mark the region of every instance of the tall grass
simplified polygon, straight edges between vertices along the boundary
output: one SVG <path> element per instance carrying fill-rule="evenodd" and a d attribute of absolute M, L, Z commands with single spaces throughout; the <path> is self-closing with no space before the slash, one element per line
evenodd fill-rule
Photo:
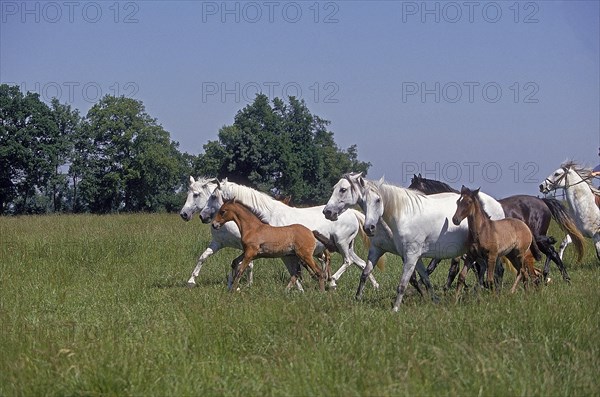
<path fill-rule="evenodd" d="M 386 269 L 374 273 L 381 285 L 380 291 L 368 286 L 361 303 L 353 299 L 360 271 L 354 267 L 340 279 L 338 290 L 319 294 L 315 280 L 305 280 L 306 293 L 284 293 L 288 275 L 279 260 L 259 260 L 255 267 L 255 284 L 231 295 L 226 291 L 225 274 L 236 251 L 224 250 L 211 257 L 198 277 L 199 288 L 188 289 L 184 286 L 198 256 L 210 240 L 209 228 L 196 220 L 185 224 L 175 215 L 116 215 L 112 216 L 55 216 L 0 218 L 0 396 L 13 395 L 434 395 L 600 395 L 600 355 L 599 302 L 600 269 L 591 243 L 582 264 L 574 264 L 570 249 L 565 259 L 573 282 L 567 286 L 553 267 L 553 283 L 546 287 L 509 294 L 467 293 L 459 303 L 439 290 L 442 302 L 434 304 L 410 290 L 398 314 L 390 311 L 401 269 L 400 259 L 388 255 Z M 433 283 L 442 286 L 448 264 L 435 271 Z M 334 268 L 340 265 L 340 256 L 333 255 Z M 507 273 L 507 284 L 515 277 Z M 554 228 L 554 236 L 563 236 Z"/>

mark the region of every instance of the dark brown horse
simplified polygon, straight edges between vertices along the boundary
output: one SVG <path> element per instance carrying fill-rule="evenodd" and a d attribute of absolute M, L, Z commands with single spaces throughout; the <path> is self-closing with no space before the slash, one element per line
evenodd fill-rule
<path fill-rule="evenodd" d="M 472 258 L 485 261 L 487 270 L 487 283 L 490 288 L 494 288 L 494 269 L 498 258 L 504 256 L 511 262 L 519 274 L 510 292 L 515 292 L 518 282 L 522 279 L 526 287 L 530 275 L 535 276 L 535 270 L 533 266 L 534 261 L 542 258 L 533 235 L 529 228 L 523 221 L 513 218 L 507 218 L 499 220 L 491 220 L 485 212 L 478 196 L 479 189 L 473 191 L 463 186 L 460 193 L 460 197 L 457 201 L 457 209 L 451 221 L 457 226 L 466 218 L 468 222 L 469 234 L 468 242 L 469 248 L 469 254 Z M 459 277 L 458 293 L 465 280 L 467 265 Z"/>
<path fill-rule="evenodd" d="M 234 221 L 240 230 L 242 244 L 244 252 L 232 262 L 237 265 L 238 263 L 231 291 L 237 290 L 240 278 L 251 261 L 257 258 L 273 258 L 287 256 L 296 256 L 299 262 L 310 270 L 318 277 L 320 289 L 324 290 L 325 274 L 314 262 L 313 255 L 317 242 L 312 231 L 300 224 L 295 224 L 287 226 L 275 227 L 262 222 L 251 210 L 234 199 L 223 203 L 212 223 L 213 228 L 218 229 L 229 221 Z M 286 289 L 290 289 L 296 282 L 299 275 L 300 266 L 289 269 L 291 279 Z"/>
<path fill-rule="evenodd" d="M 554 262 L 560 271 L 565 281 L 570 283 L 570 278 L 564 265 L 553 245 L 555 240 L 547 235 L 551 219 L 555 220 L 562 230 L 569 234 L 574 242 L 578 253 L 578 261 L 583 254 L 584 238 L 578 229 L 572 217 L 558 200 L 550 198 L 540 198 L 528 195 L 517 195 L 498 200 L 505 212 L 505 216 L 520 219 L 528 225 L 534 236 L 540 250 L 546 255 L 546 259 L 543 271 L 544 278 L 546 281 L 550 267 L 550 261 Z M 420 175 L 414 175 L 409 187 L 421 191 L 426 194 L 432 194 L 446 192 L 460 193 L 444 182 L 424 178 Z M 446 286 L 448 289 L 458 273 L 458 263 L 452 262 Z M 438 263 L 432 261 L 428 267 L 428 272 L 432 273 Z M 501 271 L 496 275 L 501 278 Z"/>

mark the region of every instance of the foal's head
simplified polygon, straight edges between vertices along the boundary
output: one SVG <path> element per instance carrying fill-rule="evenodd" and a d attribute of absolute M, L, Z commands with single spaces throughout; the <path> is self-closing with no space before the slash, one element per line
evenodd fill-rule
<path fill-rule="evenodd" d="M 472 191 L 463 185 L 461 190 L 459 199 L 457 201 L 457 208 L 455 213 L 452 219 L 453 223 L 457 226 L 466 218 L 471 215 L 474 215 L 477 209 L 478 194 L 480 189 L 477 189 Z"/>
<path fill-rule="evenodd" d="M 212 223 L 212 227 L 215 229 L 219 229 L 226 223 L 230 221 L 234 220 L 236 214 L 241 206 L 240 204 L 235 201 L 235 199 L 225 201 L 218 211 Z"/>

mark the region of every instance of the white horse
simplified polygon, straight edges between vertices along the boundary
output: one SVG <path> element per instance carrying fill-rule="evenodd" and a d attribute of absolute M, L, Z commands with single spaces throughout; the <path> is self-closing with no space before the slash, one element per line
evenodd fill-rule
<path fill-rule="evenodd" d="M 448 259 L 463 255 L 467 251 L 468 227 L 466 220 L 457 227 L 450 221 L 456 209 L 456 202 L 460 195 L 453 193 L 444 193 L 427 196 L 419 192 L 386 184 L 382 180 L 377 183 L 366 180 L 359 174 L 345 175 L 335 186 L 333 193 L 324 210 L 325 216 L 333 220 L 341 215 L 348 207 L 358 204 L 363 207 L 366 216 L 364 230 L 372 237 L 367 264 L 362 274 L 356 298 L 362 297 L 365 279 L 372 270 L 373 264 L 386 252 L 391 252 L 402 257 L 404 265 L 396 300 L 392 309 L 397 312 L 407 285 L 418 264 L 422 266 L 421 257 Z M 483 194 L 486 212 L 494 219 L 504 219 L 504 213 L 500 204 L 489 196 Z M 383 226 L 383 232 L 377 226 Z"/>
<path fill-rule="evenodd" d="M 541 193 L 546 193 L 560 188 L 564 189 L 567 200 L 573 212 L 574 218 L 577 226 L 586 237 L 593 239 L 598 259 L 600 259 L 600 209 L 597 205 L 595 195 L 600 193 L 591 185 L 590 180 L 592 179 L 591 170 L 578 166 L 573 162 L 567 162 L 562 165 L 544 180 L 539 186 Z M 561 246 L 561 251 L 564 251 L 564 246 L 566 241 L 566 237 Z"/>
<path fill-rule="evenodd" d="M 221 249 L 227 247 L 242 250 L 241 237 L 240 231 L 234 222 L 229 222 L 217 230 L 211 227 L 211 233 L 212 239 L 208 246 L 200 256 L 188 282 L 188 286 L 192 287 L 196 286 L 196 279 L 205 261 L 212 255 Z M 206 205 L 209 198 L 219 183 L 216 178 L 200 178 L 197 181 L 190 175 L 190 183 L 186 201 L 180 212 L 180 216 L 186 221 L 190 221 L 195 213 L 201 211 Z M 253 262 L 249 266 L 248 282 L 251 284 L 253 280 Z"/>
<path fill-rule="evenodd" d="M 219 184 L 223 200 L 235 199 L 248 207 L 264 221 L 273 226 L 283 226 L 298 223 L 318 232 L 320 236 L 316 252 L 320 253 L 326 248 L 324 242 L 330 248 L 340 253 L 344 261 L 341 267 L 332 277 L 330 286 L 335 287 L 338 280 L 348 267 L 354 263 L 363 270 L 367 264 L 354 252 L 354 240 L 359 232 L 364 221 L 364 215 L 354 210 L 349 211 L 336 222 L 330 221 L 322 217 L 323 206 L 300 208 L 291 207 L 265 194 L 245 186 L 224 180 Z M 203 211 L 203 222 L 211 219 L 219 208 L 213 205 L 211 210 Z M 378 289 L 379 285 L 373 276 L 369 273 L 369 279 L 374 287 Z"/>

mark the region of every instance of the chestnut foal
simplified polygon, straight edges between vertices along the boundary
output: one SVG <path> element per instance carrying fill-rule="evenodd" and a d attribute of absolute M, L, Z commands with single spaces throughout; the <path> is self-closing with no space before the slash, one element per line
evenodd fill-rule
<path fill-rule="evenodd" d="M 541 259 L 541 253 L 529 228 L 523 221 L 513 218 L 507 218 L 494 221 L 484 212 L 478 196 L 479 189 L 472 191 L 464 186 L 461 190 L 461 195 L 457 202 L 457 209 L 452 219 L 454 224 L 459 225 L 466 217 L 468 222 L 469 236 L 468 244 L 469 248 L 468 254 L 475 259 L 481 259 L 487 262 L 487 284 L 490 288 L 494 288 L 494 270 L 497 258 L 504 256 L 511 262 L 519 274 L 511 290 L 514 294 L 519 281 L 523 279 L 525 287 L 530 275 L 536 275 L 533 265 L 534 261 Z M 457 295 L 460 291 L 460 286 L 464 284 L 466 273 L 464 268 L 459 278 L 459 287 Z"/>
<path fill-rule="evenodd" d="M 250 262 L 257 258 L 276 258 L 286 256 L 296 256 L 300 262 L 318 277 L 320 290 L 324 291 L 325 274 L 314 262 L 313 255 L 317 242 L 313 233 L 303 225 L 297 224 L 286 226 L 275 227 L 262 222 L 252 211 L 242 204 L 237 202 L 233 199 L 223 203 L 212 223 L 213 228 L 218 229 L 229 221 L 234 221 L 240 230 L 243 249 L 244 253 L 233 261 L 238 264 L 231 290 L 236 291 L 240 279 Z M 295 269 L 288 269 L 291 276 L 290 282 L 286 288 L 288 290 L 295 284 L 299 274 L 300 268 L 298 264 Z"/>

